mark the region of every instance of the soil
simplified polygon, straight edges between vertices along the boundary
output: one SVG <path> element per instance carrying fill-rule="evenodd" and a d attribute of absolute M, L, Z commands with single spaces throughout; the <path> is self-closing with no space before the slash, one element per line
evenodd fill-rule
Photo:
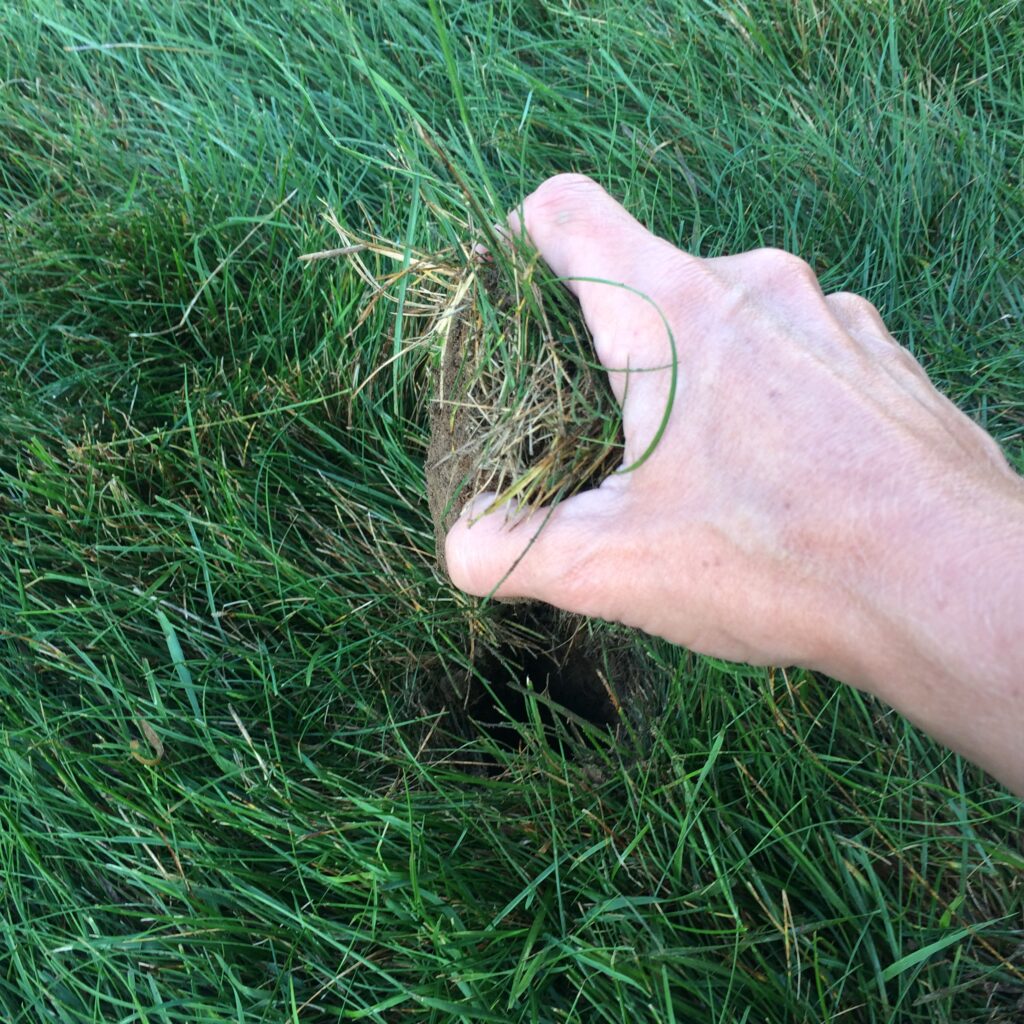
<path fill-rule="evenodd" d="M 512 618 L 522 634 L 535 633 L 542 639 L 537 643 L 510 641 L 496 652 L 484 654 L 475 667 L 494 693 L 489 695 L 483 685 L 470 695 L 470 705 L 476 719 L 486 723 L 486 712 L 501 703 L 515 720 L 524 721 L 525 701 L 522 689 L 527 677 L 534 688 L 582 719 L 598 725 L 614 725 L 617 719 L 616 700 L 608 684 L 602 682 L 600 652 L 592 648 L 587 634 L 579 630 L 572 617 L 559 615 L 554 609 L 533 603 L 506 613 L 506 621 Z"/>
<path fill-rule="evenodd" d="M 475 483 L 483 440 L 475 435 L 461 402 L 466 390 L 465 381 L 472 376 L 476 348 L 473 337 L 478 314 L 472 301 L 468 298 L 464 308 L 455 312 L 442 353 L 433 399 L 430 405 L 430 437 L 425 466 L 427 497 L 434 528 L 438 565 L 447 576 L 443 541 L 468 500 L 476 493 Z"/>

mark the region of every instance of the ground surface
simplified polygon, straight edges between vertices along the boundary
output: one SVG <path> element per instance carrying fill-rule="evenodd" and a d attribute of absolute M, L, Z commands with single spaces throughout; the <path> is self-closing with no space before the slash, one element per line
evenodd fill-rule
<path fill-rule="evenodd" d="M 548 714 L 543 699 L 521 695 L 525 724 L 499 732 L 460 731 L 419 697 L 465 670 L 499 614 L 455 594 L 436 571 L 422 472 L 427 432 L 423 352 L 406 349 L 401 286 L 358 325 L 367 285 L 347 259 L 300 264 L 298 254 L 339 244 L 320 213 L 424 249 L 456 242 L 472 209 L 424 133 L 443 150 L 484 213 L 493 217 L 553 171 L 591 172 L 661 234 L 704 255 L 774 244 L 801 252 L 829 288 L 864 292 L 947 392 L 1022 462 L 1021 262 L 1024 6 L 980 3 L 868 3 L 530 2 L 232 3 L 26 0 L 0 9 L 0 1020 L 27 1021 L 1018 1021 L 1024 1013 L 1022 805 L 879 705 L 819 677 L 711 663 L 595 624 L 596 650 L 626 642 L 654 694 L 646 722 L 609 734 Z"/>

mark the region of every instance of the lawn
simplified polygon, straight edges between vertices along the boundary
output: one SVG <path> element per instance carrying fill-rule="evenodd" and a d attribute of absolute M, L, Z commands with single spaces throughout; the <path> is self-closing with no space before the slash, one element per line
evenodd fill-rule
<path fill-rule="evenodd" d="M 16 0 L 0 9 L 0 1017 L 2 1022 L 420 1021 L 1010 1022 L 1024 1019 L 1024 814 L 1020 801 L 878 703 L 814 673 L 718 663 L 600 622 L 583 632 L 634 696 L 612 730 L 551 709 L 546 693 L 519 694 L 519 720 L 487 730 L 456 699 L 505 613 L 455 591 L 438 570 L 424 483 L 433 352 L 406 287 L 411 254 L 451 250 L 557 170 L 589 172 L 658 233 L 702 256 L 780 245 L 809 259 L 826 288 L 867 295 L 945 393 L 994 435 L 1018 469 L 1024 468 L 1024 3 L 653 0 L 279 0 Z M 392 246 L 308 262 L 299 256 L 373 238 Z"/>

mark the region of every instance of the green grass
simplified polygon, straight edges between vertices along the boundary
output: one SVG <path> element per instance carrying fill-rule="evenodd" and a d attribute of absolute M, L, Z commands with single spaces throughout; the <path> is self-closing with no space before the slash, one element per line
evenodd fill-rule
<path fill-rule="evenodd" d="M 321 215 L 329 207 L 349 228 L 428 250 L 454 243 L 558 170 L 588 171 L 668 239 L 707 256 L 771 243 L 803 254 L 827 287 L 865 293 L 944 390 L 1023 464 L 1024 4 L 627 2 L 554 0 L 368 3 L 27 0 L 0 10 L 0 1019 L 4 1021 L 797 1021 L 1017 1021 L 1024 1009 L 1022 804 L 877 703 L 812 674 L 726 666 L 641 638 L 627 638 L 660 700 L 644 732 L 619 745 L 599 734 L 549 747 L 533 715 L 518 750 L 490 749 L 500 771 L 474 770 L 490 738 L 457 730 L 431 700 L 445 677 L 466 671 L 470 647 L 494 628 L 495 610 L 458 595 L 436 572 L 423 481 L 427 375 L 422 350 L 406 349 L 401 287 L 357 325 L 367 286 L 346 259 L 301 264 L 298 255 L 338 244 Z M 621 642 L 623 631 L 594 623 L 596 637 Z"/>

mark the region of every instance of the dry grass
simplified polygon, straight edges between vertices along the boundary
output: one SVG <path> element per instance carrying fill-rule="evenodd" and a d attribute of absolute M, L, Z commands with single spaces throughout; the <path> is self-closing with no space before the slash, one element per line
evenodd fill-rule
<path fill-rule="evenodd" d="M 305 258 L 350 258 L 368 287 L 366 299 L 356 321 L 357 330 L 383 301 L 400 309 L 404 340 L 367 376 L 364 387 L 396 361 L 412 352 L 423 365 L 432 432 L 426 462 L 427 490 L 443 568 L 443 538 L 467 502 L 475 495 L 486 491 L 495 495 L 483 515 L 514 504 L 533 511 L 596 485 L 616 469 L 622 458 L 621 418 L 605 375 L 596 362 L 590 335 L 575 300 L 562 283 L 551 280 L 536 254 L 521 245 L 510 245 L 493 259 L 469 245 L 432 254 L 413 252 L 382 238 L 357 238 L 331 213 L 327 217 L 343 244 Z"/>

